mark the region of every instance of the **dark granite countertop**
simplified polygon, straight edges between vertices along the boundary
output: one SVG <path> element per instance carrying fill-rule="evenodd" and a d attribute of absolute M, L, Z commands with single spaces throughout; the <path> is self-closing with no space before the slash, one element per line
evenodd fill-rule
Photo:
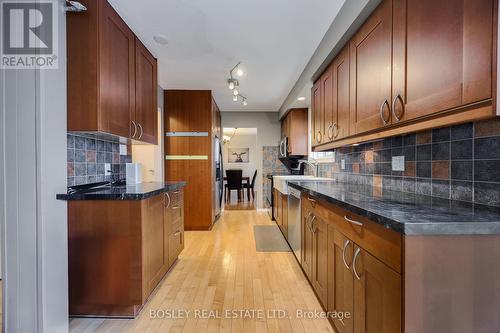
<path fill-rule="evenodd" d="M 55 197 L 59 200 L 139 200 L 143 200 L 169 191 L 173 191 L 181 189 L 186 185 L 186 182 L 179 181 L 179 182 L 171 181 L 173 182 L 148 182 L 135 185 L 120 186 L 114 187 L 108 187 L 83 193 L 73 193 L 59 194 Z"/>
<path fill-rule="evenodd" d="M 314 197 L 319 198 L 357 214 L 368 218 L 385 227 L 406 235 L 479 235 L 500 234 L 500 208 L 493 207 L 409 193 L 385 190 L 365 185 L 355 185 L 333 181 L 329 182 L 301 181 L 288 181 L 289 186 L 305 192 Z"/>

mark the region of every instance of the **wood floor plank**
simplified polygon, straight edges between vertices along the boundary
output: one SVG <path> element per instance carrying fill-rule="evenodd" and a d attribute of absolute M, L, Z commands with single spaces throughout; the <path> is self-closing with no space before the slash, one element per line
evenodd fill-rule
<path fill-rule="evenodd" d="M 303 319 L 295 317 L 297 310 L 308 311 L 321 311 L 321 307 L 292 252 L 256 252 L 254 237 L 254 225 L 272 225 L 266 213 L 254 211 L 225 211 L 211 231 L 186 231 L 185 236 L 185 248 L 177 262 L 161 283 L 137 318 L 133 320 L 75 318 L 70 320 L 70 332 L 74 333 L 111 332 L 127 333 L 138 332 L 158 333 L 175 332 L 334 332 L 326 319 Z M 172 312 L 182 310 L 189 315 L 171 319 L 151 317 L 151 313 Z M 236 318 L 224 316 L 225 312 L 232 310 L 248 310 L 256 316 L 249 318 L 245 316 Z M 284 310 L 286 314 L 285 318 L 275 318 L 269 315 L 276 314 L 275 310 Z"/>

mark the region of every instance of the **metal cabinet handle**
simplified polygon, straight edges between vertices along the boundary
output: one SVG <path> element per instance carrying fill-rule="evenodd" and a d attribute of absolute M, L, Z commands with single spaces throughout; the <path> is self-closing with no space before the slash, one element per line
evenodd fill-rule
<path fill-rule="evenodd" d="M 356 262 L 359 255 L 361 251 L 361 249 L 359 248 L 357 248 L 354 255 L 352 264 L 353 270 L 355 277 L 359 280 L 361 280 L 361 276 L 358 273 L 356 269 Z"/>
<path fill-rule="evenodd" d="M 327 135 L 330 140 L 334 140 L 332 139 L 334 138 L 332 129 L 334 125 L 335 124 L 330 124 L 330 125 L 327 130 Z"/>
<path fill-rule="evenodd" d="M 165 192 L 165 196 L 168 200 L 168 202 L 166 206 L 166 208 L 169 208 L 171 203 L 171 199 L 169 194 L 167 193 L 169 192 Z"/>
<path fill-rule="evenodd" d="M 358 221 L 353 220 L 349 218 L 345 215 L 344 218 L 346 221 L 350 223 L 355 225 L 360 226 L 362 227 L 363 225 L 363 223 Z"/>
<path fill-rule="evenodd" d="M 136 125 L 135 121 L 131 121 L 134 127 L 134 131 L 132 135 L 132 138 L 136 138 L 135 137 L 137 133 L 137 123 Z"/>
<path fill-rule="evenodd" d="M 347 264 L 347 262 L 345 258 L 345 252 L 347 248 L 347 247 L 350 243 L 350 240 L 346 240 L 344 245 L 343 247 L 342 258 L 343 262 L 347 269 L 350 269 L 349 264 Z"/>
<path fill-rule="evenodd" d="M 140 123 L 138 123 L 139 128 L 141 132 L 139 138 L 137 139 L 141 139 L 143 135 L 143 129 Z"/>
<path fill-rule="evenodd" d="M 174 234 L 174 236 L 177 236 L 181 234 L 180 230 L 177 230 Z"/>
<path fill-rule="evenodd" d="M 389 123 L 389 120 L 386 120 L 384 116 L 384 106 L 387 105 L 389 109 L 390 107 L 388 100 L 386 99 L 381 105 L 379 110 L 380 116 L 385 126 L 386 125 Z M 389 117 L 390 115 L 390 109 L 389 111 Z"/>
<path fill-rule="evenodd" d="M 179 194 L 181 192 L 179 191 L 174 191 L 173 194 Z"/>
<path fill-rule="evenodd" d="M 333 134 L 333 139 L 336 139 L 338 137 L 339 133 L 338 128 L 338 124 L 336 123 L 334 123 L 333 128 L 334 129 Z"/>
<path fill-rule="evenodd" d="M 398 93 L 394 99 L 393 98 L 392 107 L 392 113 L 398 122 L 401 121 L 402 118 L 404 114 L 404 103 L 402 99 L 402 96 Z M 395 107 L 396 101 L 399 99 L 401 103 L 402 109 L 401 115 L 399 117 L 396 113 L 396 109 Z"/>
<path fill-rule="evenodd" d="M 309 198 L 307 198 L 309 202 L 310 202 L 313 207 L 315 207 L 316 203 L 317 202 L 313 199 Z"/>
<path fill-rule="evenodd" d="M 314 214 L 313 217 L 310 222 L 311 226 L 311 231 L 314 235 L 315 232 L 316 234 L 317 228 L 314 227 L 314 223 L 316 219 L 316 217 Z"/>
<path fill-rule="evenodd" d="M 172 206 L 172 209 L 180 209 L 180 206 L 178 205 L 174 205 L 176 206 Z"/>
<path fill-rule="evenodd" d="M 316 139 L 318 143 L 321 143 L 322 139 L 322 136 L 321 131 L 318 131 L 316 135 Z M 319 139 L 318 137 L 319 135 Z"/>

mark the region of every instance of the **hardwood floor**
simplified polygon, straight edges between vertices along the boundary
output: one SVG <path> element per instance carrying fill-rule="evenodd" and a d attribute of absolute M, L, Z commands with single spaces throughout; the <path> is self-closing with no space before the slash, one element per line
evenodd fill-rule
<path fill-rule="evenodd" d="M 256 205 L 256 197 L 252 201 L 251 197 L 249 200 L 246 190 L 241 201 L 238 201 L 237 193 L 236 191 L 232 191 L 231 197 L 229 201 L 227 201 L 223 200 L 224 209 L 227 210 L 255 210 L 256 208 L 255 203 Z"/>
<path fill-rule="evenodd" d="M 134 320 L 70 319 L 70 332 L 239 332 L 334 332 L 326 319 L 309 319 L 297 318 L 296 314 L 297 310 L 312 311 L 321 311 L 321 307 L 292 253 L 288 252 L 256 252 L 252 226 L 272 223 L 265 212 L 247 211 L 226 211 L 211 231 L 193 231 L 185 233 L 186 246 L 177 263 L 166 277 L 138 317 Z M 227 318 L 223 315 L 225 310 L 244 310 L 261 310 L 259 311 L 285 310 L 287 317 L 279 319 L 264 315 L 264 318 Z M 187 318 L 167 319 L 152 319 L 149 312 L 159 310 L 180 310 L 191 311 Z M 196 318 L 195 311 L 202 309 L 216 311 L 222 314 L 222 318 Z"/>

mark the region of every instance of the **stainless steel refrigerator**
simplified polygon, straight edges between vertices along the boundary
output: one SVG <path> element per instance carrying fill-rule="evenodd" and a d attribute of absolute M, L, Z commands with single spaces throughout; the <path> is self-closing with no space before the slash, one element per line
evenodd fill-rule
<path fill-rule="evenodd" d="M 215 177 L 214 186 L 214 220 L 216 220 L 220 216 L 223 196 L 224 186 L 223 166 L 222 147 L 221 142 L 219 138 L 215 136 L 214 143 L 214 159 L 213 157 L 215 174 L 214 177 Z"/>

